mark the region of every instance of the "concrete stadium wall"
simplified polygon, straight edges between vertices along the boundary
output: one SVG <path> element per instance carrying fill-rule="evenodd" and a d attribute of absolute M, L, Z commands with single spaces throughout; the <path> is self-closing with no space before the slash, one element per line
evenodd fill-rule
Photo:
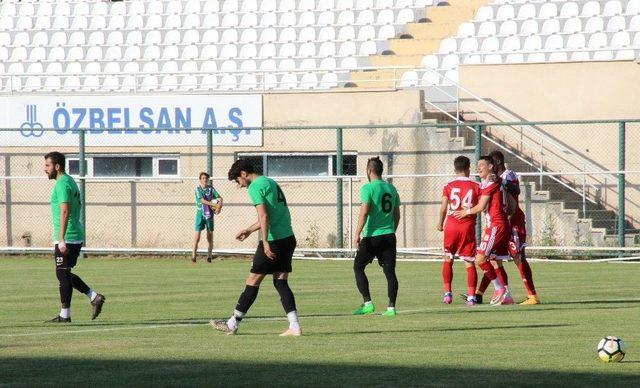
<path fill-rule="evenodd" d="M 465 65 L 460 67 L 460 83 L 473 93 L 497 104 L 522 120 L 532 121 L 640 119 L 640 94 L 637 89 L 640 84 L 640 65 L 633 61 L 615 61 L 611 62 L 592 62 L 502 65 Z M 579 155 L 608 170 L 618 170 L 618 126 L 614 124 L 590 124 L 569 126 L 551 125 L 540 125 L 539 129 L 558 141 L 567 145 Z M 637 228 L 640 223 L 640 175 L 627 175 L 626 208 L 627 217 Z M 631 122 L 627 126 L 626 147 L 627 153 L 626 170 L 640 170 L 640 159 L 632 152 L 640 146 L 640 124 Z M 514 121 L 503 116 L 487 113 L 481 104 L 467 104 L 483 113 L 483 119 L 488 122 L 504 120 Z M 617 210 L 615 181 L 612 186 L 603 191 L 603 197 L 607 198 L 607 205 L 612 209 Z M 552 171 L 576 171 L 576 168 L 560 165 L 548 166 Z M 530 150 L 534 154 L 539 150 Z"/>

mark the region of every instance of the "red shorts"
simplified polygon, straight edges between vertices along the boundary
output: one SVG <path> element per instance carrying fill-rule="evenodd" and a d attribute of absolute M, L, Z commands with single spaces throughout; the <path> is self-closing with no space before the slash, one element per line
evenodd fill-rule
<path fill-rule="evenodd" d="M 472 262 L 475 260 L 476 249 L 475 224 L 471 223 L 467 225 L 463 225 L 447 223 L 444 230 L 444 253 L 451 258 L 457 256 L 465 261 Z"/>
<path fill-rule="evenodd" d="M 526 226 L 525 221 L 524 214 L 520 209 L 512 216 L 510 221 L 511 227 L 511 240 L 509 246 L 509 252 L 511 256 L 515 256 L 523 253 L 526 246 Z"/>
<path fill-rule="evenodd" d="M 509 245 L 511 238 L 507 225 L 496 224 L 486 228 L 485 229 L 480 246 L 477 251 L 478 254 L 482 254 L 492 259 L 506 260 L 510 259 L 509 250 Z"/>

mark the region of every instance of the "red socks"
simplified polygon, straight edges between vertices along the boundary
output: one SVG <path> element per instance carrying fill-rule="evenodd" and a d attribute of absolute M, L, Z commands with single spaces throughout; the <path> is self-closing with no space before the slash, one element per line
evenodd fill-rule
<path fill-rule="evenodd" d="M 533 281 L 531 268 L 529 264 L 525 259 L 521 259 L 520 265 L 517 265 L 519 271 L 527 293 L 527 295 L 535 295 L 536 293 L 535 286 Z"/>
<path fill-rule="evenodd" d="M 487 277 L 489 281 L 496 279 L 497 275 L 494 269 L 490 263 L 488 262 L 490 261 L 486 261 L 478 265 L 482 271 L 483 271 L 485 276 Z"/>
<path fill-rule="evenodd" d="M 444 287 L 444 291 L 447 292 L 451 292 L 452 290 L 451 285 L 453 277 L 453 262 L 452 260 L 450 261 L 445 261 L 443 262 L 442 271 L 442 276 Z"/>
<path fill-rule="evenodd" d="M 475 295 L 475 292 L 477 284 L 478 278 L 475 266 L 466 267 L 467 275 L 468 295 L 471 296 Z"/>
<path fill-rule="evenodd" d="M 488 287 L 490 285 L 491 281 L 486 275 L 483 275 L 480 284 L 478 288 L 478 293 L 480 294 L 484 294 L 484 293 Z"/>
<path fill-rule="evenodd" d="M 507 286 L 508 284 L 508 276 L 506 271 L 503 266 L 496 269 L 496 271 L 497 277 L 503 285 Z"/>

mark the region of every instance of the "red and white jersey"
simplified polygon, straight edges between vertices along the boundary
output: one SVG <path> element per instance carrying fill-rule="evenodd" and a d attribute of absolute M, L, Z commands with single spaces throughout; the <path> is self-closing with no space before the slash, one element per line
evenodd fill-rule
<path fill-rule="evenodd" d="M 461 221 L 452 216 L 454 212 L 461 209 L 469 209 L 477 205 L 480 195 L 480 184 L 468 177 L 458 177 L 446 184 L 443 190 L 443 196 L 447 198 L 449 202 L 446 221 L 448 225 L 458 224 L 461 225 L 475 224 L 477 218 L 473 217 L 464 217 Z"/>
<path fill-rule="evenodd" d="M 487 227 L 490 227 L 494 225 L 504 225 L 509 226 L 509 222 L 507 214 L 505 210 L 505 205 L 504 190 L 502 186 L 502 179 L 500 178 L 496 181 L 486 181 L 482 183 L 481 192 L 481 196 L 489 196 L 490 198 L 485 214 L 487 219 Z"/>
<path fill-rule="evenodd" d="M 511 216 L 510 221 L 512 226 L 517 226 L 523 228 L 525 227 L 525 215 L 519 205 L 518 199 L 518 195 L 512 194 L 516 201 L 516 206 L 515 213 Z M 519 186 L 519 179 L 516 173 L 512 170 L 506 169 L 501 175 L 501 179 L 511 182 Z M 505 191 L 505 195 L 507 194 Z"/>

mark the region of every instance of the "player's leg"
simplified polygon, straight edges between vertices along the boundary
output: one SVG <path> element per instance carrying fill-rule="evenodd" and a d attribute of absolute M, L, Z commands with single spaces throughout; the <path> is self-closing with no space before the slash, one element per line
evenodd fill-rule
<path fill-rule="evenodd" d="M 288 283 L 288 273 L 274 273 L 273 283 L 280 297 L 281 302 L 287 316 L 289 323 L 289 328 L 279 336 L 301 336 L 301 330 L 296 307 L 295 297 Z"/>
<path fill-rule="evenodd" d="M 535 286 L 532 275 L 532 271 L 528 261 L 526 257 L 524 248 L 522 248 L 517 256 L 518 260 L 516 264 L 521 274 L 522 279 L 527 293 L 527 298 L 523 301 L 519 303 L 522 305 L 533 305 L 541 303 L 536 291 Z M 516 260 L 514 256 L 514 263 Z"/>
<path fill-rule="evenodd" d="M 202 215 L 198 213 L 196 213 L 194 225 L 195 232 L 192 247 L 191 261 L 196 264 L 197 251 L 201 235 L 202 230 L 206 229 L 206 222 Z"/>
<path fill-rule="evenodd" d="M 196 230 L 198 231 L 195 231 L 194 236 L 192 247 L 191 261 L 196 264 L 197 251 L 200 239 L 201 231 Z"/>
<path fill-rule="evenodd" d="M 66 323 L 71 322 L 70 309 L 71 300 L 73 289 L 71 277 L 71 269 L 68 262 L 68 255 L 64 255 L 59 251 L 57 243 L 54 248 L 54 255 L 56 264 L 55 273 L 56 271 L 56 276 L 59 282 L 59 290 L 61 305 L 61 310 L 59 314 L 48 322 L 55 323 Z"/>
<path fill-rule="evenodd" d="M 485 229 L 481 244 L 477 252 L 476 259 L 476 263 L 490 282 L 493 282 L 494 286 L 500 293 L 500 298 L 504 297 L 505 290 L 501 281 L 497 277 L 497 275 L 493 267 L 488 260 L 493 250 L 497 235 L 498 235 L 498 227 L 491 227 Z"/>
<path fill-rule="evenodd" d="M 213 227 L 211 230 L 207 230 L 206 235 L 208 245 L 208 249 L 207 262 L 211 263 L 213 259 L 212 253 L 213 247 Z"/>
<path fill-rule="evenodd" d="M 531 268 L 525 256 L 526 238 L 526 229 L 516 226 L 512 226 L 512 237 L 509 247 L 509 251 L 514 263 L 517 267 L 527 293 L 527 298 L 522 302 L 520 304 L 528 305 L 539 304 L 540 302 L 536 292 L 533 280 Z"/>
<path fill-rule="evenodd" d="M 504 267 L 504 262 L 503 258 L 499 257 L 494 257 L 490 261 L 496 272 L 497 277 L 503 285 L 505 290 L 505 294 L 501 301 L 499 298 L 500 290 L 495 290 L 492 299 L 492 304 L 513 304 L 514 302 L 509 290 L 508 285 L 508 276 Z"/>
<path fill-rule="evenodd" d="M 442 274 L 443 286 L 444 292 L 443 303 L 448 304 L 452 304 L 452 287 L 451 285 L 453 277 L 453 257 L 450 255 L 445 255 L 442 267 Z"/>
<path fill-rule="evenodd" d="M 68 260 L 67 262 L 70 269 L 71 283 L 72 287 L 88 297 L 91 305 L 92 305 L 92 320 L 96 318 L 101 312 L 106 299 L 103 295 L 95 291 L 91 288 L 77 275 L 71 272 L 71 268 L 75 267 L 83 244 L 67 244 L 68 252 Z"/>
<path fill-rule="evenodd" d="M 447 223 L 444 229 L 444 240 L 443 242 L 444 258 L 442 266 L 442 277 L 444 293 L 443 299 L 443 303 L 448 304 L 452 304 L 452 285 L 451 287 L 453 276 L 453 263 L 454 255 L 458 254 L 460 249 L 463 245 L 465 235 L 457 228 L 451 226 Z"/>
<path fill-rule="evenodd" d="M 365 273 L 366 266 L 372 262 L 374 256 L 370 251 L 370 237 L 366 237 L 361 239 L 355 259 L 353 268 L 357 287 L 363 299 L 363 304 L 358 309 L 353 312 L 354 315 L 363 315 L 375 312 L 375 306 L 371 300 L 368 278 Z"/>
<path fill-rule="evenodd" d="M 492 261 L 495 265 L 498 278 L 503 285 L 503 293 L 500 289 L 494 294 L 494 298 L 492 298 L 491 305 L 504 305 L 515 304 L 508 288 L 508 277 L 503 264 L 505 260 L 510 260 L 509 251 L 509 244 L 511 237 L 508 227 L 498 226 L 498 231 L 494 247 L 494 260 Z"/>
<path fill-rule="evenodd" d="M 273 284 L 277 291 L 289 322 L 289 326 L 287 330 L 280 335 L 283 336 L 300 336 L 301 332 L 294 295 L 288 283 L 288 279 L 289 275 L 292 271 L 292 258 L 297 244 L 294 236 L 275 241 L 271 244 L 273 252 L 278 256 L 274 263 Z"/>
<path fill-rule="evenodd" d="M 503 260 L 499 258 L 495 257 L 490 261 L 490 262 L 494 268 L 495 271 L 497 276 L 505 287 L 508 287 L 508 275 L 505 270 Z"/>
<path fill-rule="evenodd" d="M 389 234 L 391 235 L 379 236 L 379 241 L 380 247 L 376 250 L 379 264 L 382 268 L 387 281 L 388 289 L 388 306 L 386 311 L 381 315 L 386 316 L 393 316 L 397 315 L 396 306 L 395 308 L 399 285 L 395 270 L 396 266 L 397 253 L 396 246 L 396 238 L 395 234 Z"/>
<path fill-rule="evenodd" d="M 245 288 L 239 298 L 233 313 L 229 319 L 225 320 L 220 320 L 210 321 L 210 324 L 216 329 L 224 332 L 228 334 L 235 334 L 240 323 L 257 297 L 260 285 L 267 274 L 274 273 L 273 269 L 274 261 L 268 258 L 264 252 L 264 247 L 262 242 L 260 242 L 253 257 L 252 267 L 245 283 Z"/>
<path fill-rule="evenodd" d="M 260 285 L 266 275 L 262 274 L 250 273 L 245 282 L 245 288 L 239 297 L 235 309 L 229 319 L 225 320 L 220 320 L 210 321 L 210 324 L 215 328 L 228 334 L 235 334 L 237 331 L 240 323 L 247 313 L 257 297 Z"/>
<path fill-rule="evenodd" d="M 478 279 L 475 264 L 473 261 L 468 261 L 464 261 L 467 274 L 467 281 L 468 291 L 466 299 L 467 306 L 473 306 L 477 304 L 477 300 L 475 294 Z"/>

